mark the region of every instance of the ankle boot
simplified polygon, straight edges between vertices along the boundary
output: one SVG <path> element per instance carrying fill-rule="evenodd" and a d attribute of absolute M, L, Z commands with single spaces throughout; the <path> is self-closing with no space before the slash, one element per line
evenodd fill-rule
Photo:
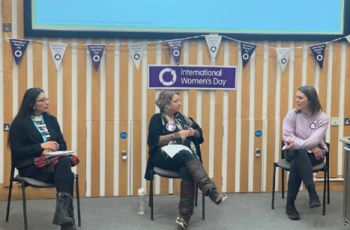
<path fill-rule="evenodd" d="M 181 180 L 180 203 L 179 201 L 179 213 L 180 217 L 184 219 L 187 225 L 193 213 L 194 206 L 195 186 L 193 181 L 191 181 Z"/>
<path fill-rule="evenodd" d="M 60 229 L 63 230 L 76 230 L 75 223 L 74 214 L 73 197 L 71 196 L 69 196 L 68 201 L 68 206 L 67 210 L 68 212 L 68 216 L 72 218 L 73 222 L 74 223 L 70 223 L 62 224 Z"/>
<path fill-rule="evenodd" d="M 318 196 L 315 189 L 315 185 L 313 184 L 309 185 L 308 184 L 307 188 L 309 195 L 309 207 L 312 208 L 313 208 L 321 206 L 321 204 Z"/>
<path fill-rule="evenodd" d="M 69 199 L 71 196 L 69 193 L 61 192 L 57 194 L 56 207 L 55 216 L 54 214 L 53 224 L 59 225 L 68 224 L 73 224 L 73 220 L 72 217 L 69 216 L 69 210 L 68 212 L 69 206 Z"/>
<path fill-rule="evenodd" d="M 203 166 L 199 160 L 193 160 L 186 162 L 186 166 L 188 169 L 194 181 L 205 195 L 208 195 L 212 201 L 218 205 L 222 204 L 222 202 L 228 197 L 223 194 L 218 192 L 215 183 L 211 181 Z"/>
<path fill-rule="evenodd" d="M 296 209 L 295 204 L 295 200 L 291 198 L 287 198 L 286 213 L 287 214 L 289 219 L 294 220 L 299 220 L 300 218 L 300 216 L 297 210 Z"/>

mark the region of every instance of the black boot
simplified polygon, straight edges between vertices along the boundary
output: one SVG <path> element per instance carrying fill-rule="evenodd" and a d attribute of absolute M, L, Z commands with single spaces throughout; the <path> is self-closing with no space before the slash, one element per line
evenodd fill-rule
<path fill-rule="evenodd" d="M 181 180 L 180 203 L 179 201 L 179 215 L 180 215 L 176 220 L 176 222 L 181 229 L 186 229 L 186 228 L 193 213 L 194 205 L 195 186 L 193 181 L 191 181 Z"/>
<path fill-rule="evenodd" d="M 63 224 L 61 226 L 61 230 L 76 230 L 74 217 L 74 213 L 73 198 L 71 195 L 68 199 L 68 212 L 69 218 L 70 216 L 73 220 L 73 223 L 69 223 Z"/>
<path fill-rule="evenodd" d="M 200 161 L 196 160 L 191 160 L 186 163 L 186 166 L 191 174 L 192 177 L 195 182 L 204 194 L 209 196 L 212 201 L 218 205 L 222 204 L 222 202 L 228 197 L 223 194 L 224 193 L 219 193 L 216 186 L 214 182 L 211 181 L 203 166 Z"/>
<path fill-rule="evenodd" d="M 69 199 L 71 196 L 69 193 L 61 192 L 57 194 L 56 207 L 55 216 L 54 214 L 53 224 L 59 225 L 68 224 L 73 224 L 73 220 L 71 216 L 70 218 L 68 211 L 69 207 Z"/>
<path fill-rule="evenodd" d="M 287 214 L 289 219 L 294 220 L 299 220 L 300 218 L 300 216 L 297 210 L 296 211 L 295 203 L 295 199 L 291 198 L 287 198 L 286 213 Z"/>
<path fill-rule="evenodd" d="M 321 206 L 321 204 L 318 196 L 315 189 L 315 185 L 313 184 L 309 185 L 308 184 L 307 188 L 309 195 L 309 207 L 312 208 L 313 208 Z"/>

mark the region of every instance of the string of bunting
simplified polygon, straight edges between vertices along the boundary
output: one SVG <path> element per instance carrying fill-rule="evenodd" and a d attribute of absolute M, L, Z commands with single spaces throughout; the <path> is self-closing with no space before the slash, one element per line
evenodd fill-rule
<path fill-rule="evenodd" d="M 212 64 L 215 64 L 215 60 L 222 40 L 222 38 L 236 42 L 240 44 L 242 64 L 244 69 L 257 46 L 256 44 L 240 41 L 230 37 L 217 34 L 209 34 L 207 35 L 202 35 L 189 37 L 180 39 L 176 39 L 159 41 L 120 43 L 112 44 L 115 46 L 119 46 L 127 44 L 129 51 L 129 55 L 137 69 L 139 68 L 144 51 L 147 47 L 148 44 L 155 44 L 166 43 L 169 48 L 171 57 L 178 66 L 179 66 L 183 42 L 187 40 L 202 38 L 204 37 L 210 54 Z M 350 35 L 347 36 L 334 39 L 334 40 L 307 46 L 311 49 L 314 59 L 322 70 L 323 64 L 326 45 L 341 40 L 345 38 L 350 44 Z M 10 38 L 9 40 L 11 44 L 12 52 L 15 62 L 18 66 L 27 47 L 29 42 L 39 42 L 41 41 Z M 73 45 L 77 43 L 53 42 L 49 42 L 49 45 L 54 62 L 57 70 L 59 70 L 68 44 Z M 86 47 L 90 54 L 92 64 L 97 72 L 106 46 L 111 44 L 87 44 Z M 274 47 L 277 53 L 277 60 L 282 73 L 288 64 L 292 49 L 304 48 L 302 46 L 293 48 L 281 47 Z"/>

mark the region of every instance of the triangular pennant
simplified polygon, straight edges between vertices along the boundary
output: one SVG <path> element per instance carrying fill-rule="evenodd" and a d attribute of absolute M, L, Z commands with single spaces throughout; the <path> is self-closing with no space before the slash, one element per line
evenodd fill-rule
<path fill-rule="evenodd" d="M 168 44 L 170 48 L 170 53 L 171 55 L 174 59 L 176 64 L 178 65 L 180 61 L 182 46 L 182 40 L 172 40 L 168 42 Z"/>
<path fill-rule="evenodd" d="M 346 38 L 349 43 L 350 43 L 350 35 L 348 35 L 344 38 Z"/>
<path fill-rule="evenodd" d="M 276 48 L 277 54 L 277 59 L 282 73 L 285 70 L 286 66 L 287 65 L 289 61 L 290 53 L 291 49 L 289 48 Z"/>
<path fill-rule="evenodd" d="M 50 47 L 52 56 L 56 66 L 57 71 L 60 68 L 62 60 L 66 50 L 67 45 L 66 43 L 58 42 L 51 42 L 49 43 Z"/>
<path fill-rule="evenodd" d="M 93 64 L 96 71 L 98 70 L 101 60 L 104 51 L 105 45 L 87 45 L 91 58 Z"/>
<path fill-rule="evenodd" d="M 13 54 L 16 64 L 18 65 L 21 59 L 22 58 L 27 46 L 29 42 L 28 40 L 12 39 L 10 39 Z"/>
<path fill-rule="evenodd" d="M 251 55 L 254 51 L 256 47 L 256 45 L 247 43 L 241 42 L 241 55 L 242 59 L 243 67 L 244 68 L 248 62 L 251 56 Z"/>
<path fill-rule="evenodd" d="M 222 36 L 221 36 L 217 34 L 208 34 L 210 35 L 206 35 L 205 37 L 207 44 L 211 57 L 213 63 L 215 63 L 216 56 L 221 42 Z"/>
<path fill-rule="evenodd" d="M 145 50 L 145 45 L 142 43 L 129 43 L 128 46 L 130 53 L 129 53 L 137 69 L 139 69 L 139 67 L 141 60 L 143 52 L 144 48 Z"/>
<path fill-rule="evenodd" d="M 321 44 L 319 45 L 312 46 L 310 47 L 311 49 L 315 60 L 316 60 L 322 70 L 323 66 L 324 57 L 325 49 L 326 45 L 325 44 Z"/>

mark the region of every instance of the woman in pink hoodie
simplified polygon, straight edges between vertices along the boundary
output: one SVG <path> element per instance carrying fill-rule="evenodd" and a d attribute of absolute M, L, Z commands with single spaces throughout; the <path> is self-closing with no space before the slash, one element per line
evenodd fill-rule
<path fill-rule="evenodd" d="M 309 192 L 309 204 L 310 208 L 319 207 L 320 205 L 320 201 L 315 189 L 315 185 L 313 179 L 313 173 L 312 166 L 323 162 L 325 154 L 328 150 L 325 140 L 325 137 L 329 121 L 328 117 L 322 110 L 315 87 L 309 86 L 301 86 L 296 93 L 296 108 L 288 112 L 283 121 L 283 133 L 284 149 L 287 149 L 286 160 L 290 162 L 291 164 L 288 182 L 288 187 L 286 211 L 289 218 L 293 220 L 299 220 L 300 216 L 295 206 L 295 201 L 302 181 Z"/>

